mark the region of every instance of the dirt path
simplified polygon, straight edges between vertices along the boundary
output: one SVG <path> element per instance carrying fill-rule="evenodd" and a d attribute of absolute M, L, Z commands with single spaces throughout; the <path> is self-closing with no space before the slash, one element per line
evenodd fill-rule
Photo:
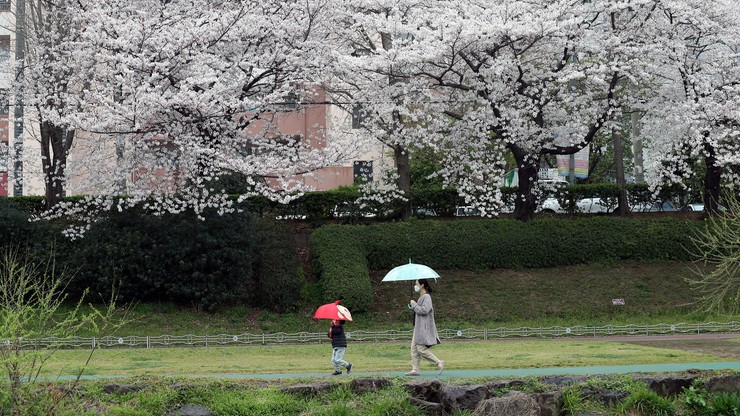
<path fill-rule="evenodd" d="M 740 361 L 740 335 L 736 334 L 720 334 L 724 336 L 718 336 L 718 334 L 702 334 L 689 337 L 666 337 L 662 338 L 656 337 L 642 337 L 639 339 L 626 339 L 621 341 L 629 343 L 659 348 L 674 349 L 692 352 L 709 354 L 723 359 Z"/>

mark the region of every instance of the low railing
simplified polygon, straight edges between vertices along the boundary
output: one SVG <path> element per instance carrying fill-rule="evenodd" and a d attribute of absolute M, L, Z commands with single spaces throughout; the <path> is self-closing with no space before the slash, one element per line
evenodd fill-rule
<path fill-rule="evenodd" d="M 132 336 L 118 337 L 113 336 L 97 337 L 43 338 L 14 340 L 24 349 L 45 348 L 79 349 L 88 348 L 157 348 L 180 347 L 200 347 L 325 343 L 331 342 L 324 332 L 309 332 L 287 333 L 279 332 L 270 334 L 256 334 L 246 333 L 235 335 L 191 335 Z M 716 333 L 740 333 L 740 322 L 733 321 L 723 323 L 713 322 L 693 324 L 686 323 L 670 324 L 636 325 L 574 326 L 570 327 L 558 326 L 545 327 L 489 328 L 442 329 L 438 331 L 441 340 L 487 340 L 513 338 L 563 338 L 656 335 Z M 361 331 L 347 332 L 347 337 L 354 342 L 383 342 L 410 341 L 413 330 Z M 6 346 L 12 344 L 12 340 L 0 340 Z"/>

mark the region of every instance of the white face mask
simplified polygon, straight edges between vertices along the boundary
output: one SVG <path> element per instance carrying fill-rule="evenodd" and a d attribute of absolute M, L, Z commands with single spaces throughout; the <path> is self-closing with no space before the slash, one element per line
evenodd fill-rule
<path fill-rule="evenodd" d="M 415 285 L 414 288 L 414 292 L 418 292 L 417 293 L 420 291 L 420 287 L 417 285 Z"/>

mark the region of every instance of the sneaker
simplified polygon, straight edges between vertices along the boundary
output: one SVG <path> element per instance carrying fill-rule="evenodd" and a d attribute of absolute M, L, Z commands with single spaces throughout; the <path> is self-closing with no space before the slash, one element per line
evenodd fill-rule
<path fill-rule="evenodd" d="M 438 364 L 438 375 L 441 375 L 443 373 L 445 366 L 445 362 L 441 360 L 440 360 Z"/>
<path fill-rule="evenodd" d="M 350 373 L 352 368 L 352 364 L 351 363 L 347 365 L 346 368 L 347 374 L 349 374 Z"/>
<path fill-rule="evenodd" d="M 413 371 L 405 373 L 405 376 L 418 376 L 421 374 L 418 372 Z"/>
<path fill-rule="evenodd" d="M 340 371 L 336 371 L 332 373 L 332 377 L 333 376 L 341 375 L 343 373 Z"/>

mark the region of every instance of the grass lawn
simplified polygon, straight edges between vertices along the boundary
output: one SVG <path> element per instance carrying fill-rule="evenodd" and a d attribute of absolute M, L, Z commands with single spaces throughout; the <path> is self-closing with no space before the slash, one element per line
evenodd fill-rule
<path fill-rule="evenodd" d="M 471 271 L 467 270 L 438 270 L 442 278 L 433 284 L 435 315 L 439 328 L 543 326 L 603 325 L 607 324 L 699 322 L 740 320 L 740 316 L 719 316 L 695 312 L 694 295 L 685 279 L 693 274 L 688 264 L 677 262 L 623 263 L 605 265 L 585 265 L 540 269 Z M 196 334 L 203 335 L 275 332 L 324 332 L 327 328 L 327 322 L 312 320 L 313 313 L 321 301 L 314 299 L 301 306 L 297 312 L 282 314 L 240 306 L 225 307 L 216 313 L 201 313 L 185 307 L 154 303 L 133 305 L 127 315 L 132 321 L 112 334 L 119 336 L 137 335 L 144 336 Z M 410 316 L 406 305 L 414 295 L 410 282 L 379 283 L 386 271 L 372 271 L 374 301 L 370 313 L 354 313 L 355 320 L 347 326 L 351 330 L 411 329 Z M 615 298 L 625 299 L 625 306 L 614 306 L 610 301 Z M 316 285 L 312 284 L 307 292 L 315 292 Z"/>
<path fill-rule="evenodd" d="M 297 346 L 260 346 L 200 348 L 141 349 L 97 350 L 84 374 L 93 375 L 166 376 L 207 374 L 306 373 L 329 373 L 331 349 L 329 345 L 301 345 Z M 434 347 L 435 354 L 446 362 L 447 369 L 492 369 L 649 364 L 726 361 L 727 358 L 701 353 L 614 342 L 543 340 L 448 342 Z M 350 344 L 345 359 L 353 364 L 357 372 L 408 371 L 410 366 L 409 344 Z M 47 376 L 72 374 L 76 366 L 83 365 L 89 351 L 81 350 L 62 350 L 56 352 L 44 368 Z M 430 370 L 433 366 L 427 363 L 421 369 Z"/>

